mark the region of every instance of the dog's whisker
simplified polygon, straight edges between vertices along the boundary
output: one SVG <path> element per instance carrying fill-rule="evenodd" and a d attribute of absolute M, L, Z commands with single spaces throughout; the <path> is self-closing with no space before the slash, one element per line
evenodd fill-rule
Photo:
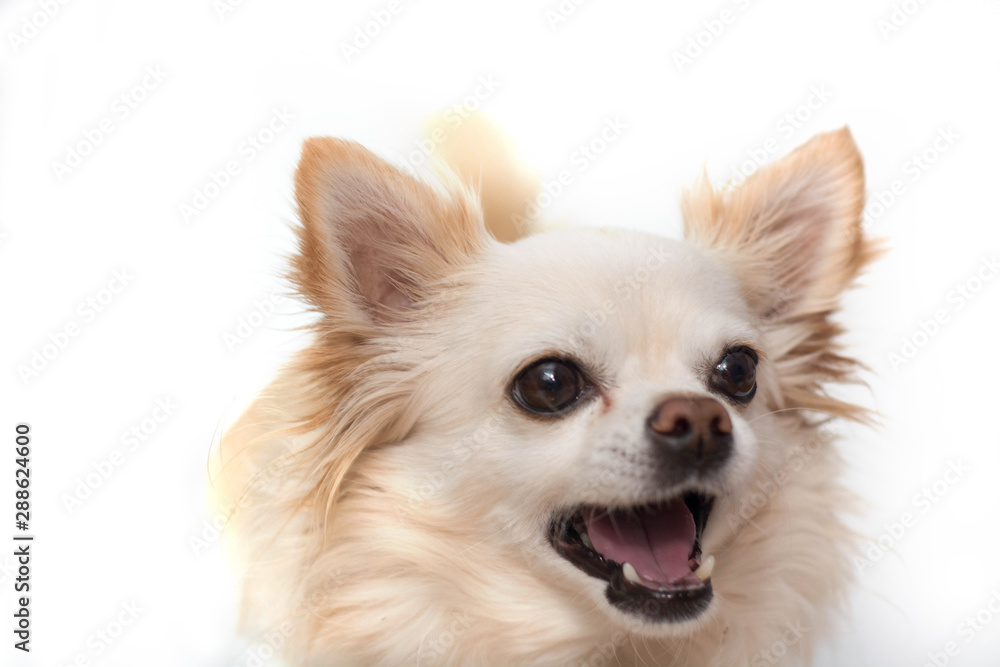
<path fill-rule="evenodd" d="M 753 423 L 759 419 L 781 413 L 793 411 L 814 411 L 814 409 L 805 407 L 788 407 L 767 412 L 748 420 L 748 423 Z"/>

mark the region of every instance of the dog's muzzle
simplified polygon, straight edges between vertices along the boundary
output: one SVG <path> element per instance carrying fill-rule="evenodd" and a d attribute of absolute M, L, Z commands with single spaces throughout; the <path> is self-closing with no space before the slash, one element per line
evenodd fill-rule
<path fill-rule="evenodd" d="M 607 581 L 606 596 L 610 604 L 624 612 L 654 622 L 680 622 L 696 618 L 707 610 L 713 597 L 711 577 L 715 562 L 714 556 L 702 557 L 701 538 L 714 504 L 714 496 L 704 491 L 705 485 L 725 467 L 733 452 L 733 425 L 726 408 L 715 398 L 685 395 L 668 397 L 655 409 L 646 422 L 646 436 L 653 450 L 655 488 L 675 490 L 671 494 L 656 493 L 652 502 L 629 506 L 577 506 L 557 514 L 550 523 L 549 540 L 556 552 L 586 574 Z"/>

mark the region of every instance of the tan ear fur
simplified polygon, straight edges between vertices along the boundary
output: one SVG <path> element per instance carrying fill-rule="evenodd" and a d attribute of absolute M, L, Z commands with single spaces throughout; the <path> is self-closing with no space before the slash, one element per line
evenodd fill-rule
<path fill-rule="evenodd" d="M 305 142 L 296 177 L 296 194 L 302 225 L 299 229 L 299 253 L 293 260 L 292 278 L 311 305 L 325 316 L 360 321 L 389 322 L 417 303 L 424 288 L 479 252 L 488 239 L 475 196 L 455 178 L 443 175 L 443 190 L 400 171 L 356 143 L 330 138 L 312 138 Z"/>
<path fill-rule="evenodd" d="M 778 349 L 770 355 L 778 366 L 784 401 L 793 406 L 864 420 L 864 410 L 829 397 L 823 389 L 824 382 L 852 381 L 858 363 L 842 355 L 835 340 L 842 330 L 831 318 L 839 306 L 840 294 L 851 285 L 863 267 L 879 254 L 878 246 L 865 237 L 860 221 L 865 197 L 862 158 L 848 129 L 818 135 L 776 163 L 760 169 L 732 191 L 714 190 L 704 175 L 682 200 L 686 238 L 711 250 L 726 262 L 745 286 L 747 302 L 758 315 Z"/>

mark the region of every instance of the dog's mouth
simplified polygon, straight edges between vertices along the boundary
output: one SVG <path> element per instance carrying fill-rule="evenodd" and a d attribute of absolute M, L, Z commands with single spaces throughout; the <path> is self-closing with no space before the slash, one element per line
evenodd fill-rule
<path fill-rule="evenodd" d="M 556 552 L 590 576 L 607 581 L 606 597 L 611 604 L 622 611 L 653 621 L 678 622 L 695 618 L 707 609 L 713 596 L 710 576 L 714 565 L 714 556 L 702 557 L 700 541 L 714 502 L 713 497 L 697 492 L 688 492 L 663 501 L 623 509 L 582 506 L 557 515 L 550 524 L 549 539 Z"/>

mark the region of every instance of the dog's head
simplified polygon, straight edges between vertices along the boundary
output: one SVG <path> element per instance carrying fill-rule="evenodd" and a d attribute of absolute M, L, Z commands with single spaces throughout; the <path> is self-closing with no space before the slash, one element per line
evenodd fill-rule
<path fill-rule="evenodd" d="M 727 563 L 713 555 L 746 526 L 720 518 L 735 515 L 754 476 L 778 466 L 790 451 L 781 428 L 802 427 L 809 412 L 857 418 L 858 410 L 825 394 L 823 383 L 848 379 L 854 364 L 838 353 L 831 316 L 842 292 L 873 253 L 859 229 L 864 187 L 861 160 L 848 130 L 819 136 L 727 193 L 714 191 L 704 179 L 684 198 L 685 240 L 677 241 L 632 232 L 585 230 L 547 232 L 502 245 L 488 235 L 475 196 L 453 179 L 436 186 L 414 179 L 350 142 L 316 138 L 306 143 L 296 182 L 302 224 L 293 278 L 318 314 L 317 342 L 302 359 L 314 387 L 312 425 L 327 432 L 308 456 L 318 507 L 333 506 L 351 482 L 395 500 L 401 515 L 418 524 L 446 526 L 447 539 L 469 546 L 487 541 L 502 553 L 527 555 L 520 563 L 543 583 L 651 632 L 672 632 L 698 622 L 713 605 L 712 570 L 720 573 Z"/>

